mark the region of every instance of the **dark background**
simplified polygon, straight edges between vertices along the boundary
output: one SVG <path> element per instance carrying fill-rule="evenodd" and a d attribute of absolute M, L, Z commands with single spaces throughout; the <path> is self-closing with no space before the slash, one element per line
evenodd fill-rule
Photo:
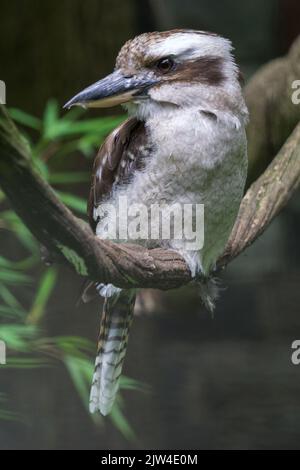
<path fill-rule="evenodd" d="M 258 242 L 228 268 L 222 279 L 224 289 L 213 320 L 202 308 L 194 291 L 181 290 L 162 297 L 153 316 L 137 316 L 132 329 L 125 373 L 150 385 L 152 393 L 129 392 L 125 394 L 125 412 L 138 436 L 137 442 L 127 442 L 108 420 L 102 428 L 97 428 L 86 413 L 63 367 L 6 374 L 4 387 L 13 403 L 28 417 L 25 423 L 0 421 L 0 448 L 96 449 L 139 448 L 191 449 L 242 448 L 300 448 L 300 367 L 293 366 L 290 359 L 292 341 L 300 338 L 300 271 L 299 224 L 300 200 L 298 194 Z M 286 53 L 292 41 L 300 32 L 300 2 L 296 0 L 274 0 L 243 2 L 228 0 L 155 0 L 149 1 L 119 0 L 51 0 L 0 0 L 0 79 L 7 83 L 7 103 L 35 114 L 41 114 L 49 97 L 56 97 L 61 105 L 83 87 L 93 82 L 112 70 L 116 54 L 125 41 L 140 32 L 184 27 L 214 31 L 232 39 L 236 48 L 236 55 L 246 76 L 251 76 L 259 66 L 271 59 Z M 75 308 L 82 281 L 73 274 L 61 267 L 59 282 L 48 306 L 45 328 L 49 335 L 68 334 L 86 336 L 96 341 L 99 309 L 97 303 Z M 2 240 L 0 250 L 6 253 L 16 249 L 13 240 Z M 87 194 L 89 188 L 85 185 L 80 191 Z"/>

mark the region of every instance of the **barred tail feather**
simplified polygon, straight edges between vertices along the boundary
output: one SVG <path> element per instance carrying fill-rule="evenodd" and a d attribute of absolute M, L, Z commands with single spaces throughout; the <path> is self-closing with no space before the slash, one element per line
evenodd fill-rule
<path fill-rule="evenodd" d="M 111 410 L 115 400 L 118 391 L 120 378 L 127 347 L 129 331 L 132 322 L 135 299 L 135 290 L 122 290 L 121 292 L 110 297 L 105 298 L 101 321 L 97 355 L 95 364 L 95 368 L 91 390 L 90 399 L 90 413 L 100 411 L 102 415 L 107 415 Z"/>

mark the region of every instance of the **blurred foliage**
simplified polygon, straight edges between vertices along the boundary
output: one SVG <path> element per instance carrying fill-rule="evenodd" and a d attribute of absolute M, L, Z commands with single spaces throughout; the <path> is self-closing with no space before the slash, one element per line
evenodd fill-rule
<path fill-rule="evenodd" d="M 43 118 L 39 119 L 25 112 L 15 108 L 10 109 L 10 115 L 17 125 L 21 125 L 23 129 L 24 135 L 31 149 L 32 163 L 49 183 L 59 187 L 71 184 L 83 183 L 89 181 L 89 173 L 80 171 L 55 171 L 50 163 L 54 160 L 61 163 L 65 157 L 76 154 L 89 158 L 94 157 L 95 153 L 104 137 L 125 119 L 121 116 L 79 120 L 84 111 L 82 108 L 74 108 L 60 116 L 58 103 L 54 100 L 50 100 L 47 104 L 44 113 Z M 56 190 L 64 203 L 74 210 L 82 214 L 86 214 L 86 200 L 65 191 Z"/>
<path fill-rule="evenodd" d="M 25 254 L 21 259 L 12 260 L 1 254 L 0 259 L 0 339 L 4 341 L 9 352 L 5 368 L 26 368 L 45 367 L 56 361 L 63 361 L 74 386 L 82 400 L 83 405 L 88 411 L 89 392 L 94 366 L 95 345 L 85 338 L 68 336 L 64 337 L 46 337 L 43 328 L 43 319 L 47 310 L 48 302 L 55 288 L 58 275 L 56 267 L 45 268 L 36 287 L 32 272 L 40 263 L 40 252 L 38 243 L 14 212 L 9 209 L 4 194 L 0 192 L 0 231 L 9 231 L 20 245 Z M 17 109 L 10 109 L 10 114 L 17 125 L 21 126 L 27 143 L 30 147 L 30 152 L 33 164 L 46 180 L 55 185 L 59 197 L 72 209 L 82 214 L 86 213 L 86 200 L 67 192 L 65 187 L 71 184 L 87 182 L 89 178 L 88 172 L 76 171 L 55 171 L 50 163 L 56 158 L 60 160 L 76 152 L 80 158 L 88 158 L 94 155 L 97 148 L 106 134 L 122 121 L 123 117 L 109 117 L 84 120 L 79 120 L 83 110 L 76 108 L 60 116 L 57 103 L 52 100 L 47 104 L 42 120 Z M 122 398 L 120 395 L 110 417 L 114 424 L 124 436 L 130 439 L 134 437 L 134 433 L 122 411 Z M 16 411 L 8 411 L 9 405 L 0 389 L 0 419 L 20 419 Z M 140 389 L 140 384 L 124 376 L 121 381 L 121 389 Z M 24 306 L 18 297 L 23 288 L 29 290 L 31 295 L 31 305 Z M 97 424 L 102 422 L 101 416 L 90 416 Z"/>

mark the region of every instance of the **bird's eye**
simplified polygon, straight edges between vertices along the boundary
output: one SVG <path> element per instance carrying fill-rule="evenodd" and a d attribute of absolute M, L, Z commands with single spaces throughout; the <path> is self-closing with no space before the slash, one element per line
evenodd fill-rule
<path fill-rule="evenodd" d="M 169 72 L 170 71 L 174 68 L 175 63 L 174 62 L 171 58 L 163 58 L 158 61 L 156 65 L 160 72 L 165 73 Z"/>

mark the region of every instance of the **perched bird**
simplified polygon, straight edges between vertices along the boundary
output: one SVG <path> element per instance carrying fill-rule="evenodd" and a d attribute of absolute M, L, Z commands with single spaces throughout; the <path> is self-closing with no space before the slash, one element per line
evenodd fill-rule
<path fill-rule="evenodd" d="M 231 42 L 213 33 L 191 30 L 174 30 L 143 34 L 125 43 L 118 55 L 114 72 L 76 95 L 65 106 L 80 105 L 86 107 L 107 107 L 122 104 L 127 108 L 130 117 L 108 136 L 95 159 L 89 203 L 89 217 L 91 225 L 98 237 L 109 237 L 107 222 L 101 211 L 102 202 L 115 204 L 119 195 L 126 195 L 129 206 L 140 202 L 148 207 L 154 203 L 175 204 L 204 203 L 204 246 L 198 250 L 187 250 L 185 240 L 160 239 L 139 241 L 150 247 L 161 246 L 178 251 L 185 259 L 193 276 L 201 278 L 200 293 L 205 305 L 212 311 L 216 294 L 216 288 L 212 276 L 216 261 L 224 249 L 237 215 L 244 189 L 247 170 L 247 147 L 245 129 L 248 117 L 248 112 L 242 95 L 239 70 L 233 58 Z M 122 290 L 110 285 L 95 284 L 98 292 L 105 297 L 95 369 L 90 399 L 90 412 L 100 411 L 104 416 L 110 412 L 116 396 L 126 350 L 130 325 L 132 321 L 136 290 Z M 88 297 L 88 289 L 83 296 Z"/>

